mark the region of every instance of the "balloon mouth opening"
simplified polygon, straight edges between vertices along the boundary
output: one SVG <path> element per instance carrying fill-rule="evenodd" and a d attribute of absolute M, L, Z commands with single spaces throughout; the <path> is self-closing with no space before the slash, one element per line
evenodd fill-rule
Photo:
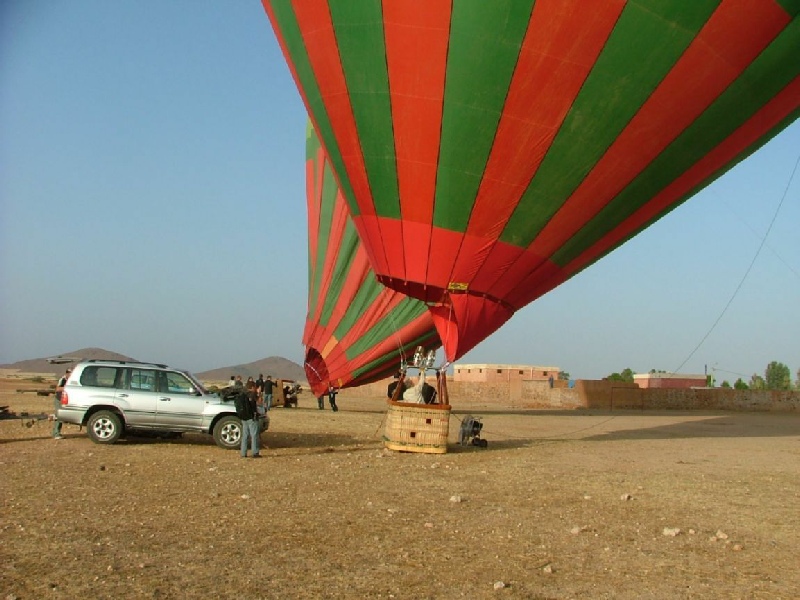
<path fill-rule="evenodd" d="M 431 306 L 449 306 L 453 303 L 450 297 L 464 295 L 479 298 L 502 307 L 508 311 L 515 312 L 516 308 L 509 303 L 486 292 L 470 289 L 468 283 L 456 282 L 449 282 L 447 288 L 405 280 L 384 275 L 377 275 L 377 279 L 380 283 L 389 288 L 426 303 Z"/>
<path fill-rule="evenodd" d="M 312 347 L 307 350 L 305 358 L 304 367 L 308 382 L 313 392 L 318 395 L 324 392 L 327 388 L 329 377 L 329 372 L 325 360 L 317 349 Z"/>

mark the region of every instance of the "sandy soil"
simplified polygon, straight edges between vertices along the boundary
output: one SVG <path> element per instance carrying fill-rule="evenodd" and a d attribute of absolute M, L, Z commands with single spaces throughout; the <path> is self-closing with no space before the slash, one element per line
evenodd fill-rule
<path fill-rule="evenodd" d="M 0 420 L 0 599 L 57 598 L 625 598 L 799 598 L 800 509 L 800 414 L 551 412 L 473 403 L 456 397 L 449 435 L 454 442 L 464 415 L 482 416 L 488 449 L 453 445 L 446 455 L 396 453 L 382 448 L 384 400 L 351 398 L 346 391 L 339 396 L 340 412 L 317 411 L 310 396 L 301 396 L 299 409 L 274 409 L 263 460 L 241 460 L 237 453 L 216 448 L 210 436 L 188 435 L 174 441 L 131 439 L 113 446 L 94 445 L 76 426 L 65 426 L 65 440 L 50 440 L 50 422 Z M 52 399 L 14 391 L 42 384 L 0 381 L 0 403 L 17 412 L 51 412 Z"/>

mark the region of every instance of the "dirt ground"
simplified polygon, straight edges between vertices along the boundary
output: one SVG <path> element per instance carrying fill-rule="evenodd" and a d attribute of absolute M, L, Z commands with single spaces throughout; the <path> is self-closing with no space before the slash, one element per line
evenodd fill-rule
<path fill-rule="evenodd" d="M 240 459 L 237 452 L 217 449 L 210 436 L 188 435 L 176 441 L 133 439 L 111 446 L 95 445 L 75 426 L 65 425 L 63 440 L 51 440 L 49 421 L 0 420 L 0 600 L 47 598 L 497 598 L 749 598 L 800 598 L 800 414 L 633 412 L 551 412 L 453 399 L 449 452 L 443 455 L 399 453 L 383 449 L 384 400 L 348 397 L 346 390 L 339 397 L 340 412 L 319 411 L 310 395 L 301 395 L 299 409 L 274 409 L 263 460 Z M 0 380 L 0 403 L 17 412 L 52 413 L 52 399 L 15 391 L 43 385 Z M 456 445 L 460 421 L 468 414 L 482 417 L 488 449 Z"/>

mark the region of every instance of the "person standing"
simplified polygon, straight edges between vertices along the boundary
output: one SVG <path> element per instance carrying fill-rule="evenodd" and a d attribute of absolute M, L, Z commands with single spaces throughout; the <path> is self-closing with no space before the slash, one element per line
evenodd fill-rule
<path fill-rule="evenodd" d="M 259 395 L 259 405 L 265 406 L 265 396 L 264 398 L 265 392 L 265 381 L 263 377 L 263 374 L 259 374 L 258 379 L 256 379 L 256 385 L 257 391 Z"/>
<path fill-rule="evenodd" d="M 247 453 L 248 443 L 251 447 L 251 453 L 253 458 L 260 458 L 259 435 L 259 426 L 254 392 L 249 390 L 238 393 L 234 399 L 234 403 L 237 415 L 241 421 L 241 437 L 240 454 L 242 458 L 247 458 Z"/>
<path fill-rule="evenodd" d="M 277 383 L 271 379 L 273 378 L 269 374 L 263 384 L 264 403 L 267 413 L 271 408 L 273 397 L 273 389 Z"/>
<path fill-rule="evenodd" d="M 394 375 L 394 380 L 388 385 L 387 390 L 387 396 L 390 400 L 394 400 L 395 391 L 399 387 L 401 388 L 397 393 L 398 401 L 402 401 L 403 394 L 406 390 L 406 386 L 405 382 L 401 379 L 402 375 L 399 372 Z"/>
<path fill-rule="evenodd" d="M 331 382 L 328 389 L 328 397 L 331 408 L 333 412 L 337 412 L 338 408 L 336 404 L 336 396 L 338 391 Z"/>
<path fill-rule="evenodd" d="M 53 439 L 63 439 L 61 432 L 63 423 L 57 419 L 57 413 L 61 405 L 61 400 L 66 383 L 71 373 L 71 369 L 67 369 L 64 374 L 59 380 L 55 389 L 54 402 L 54 416 L 55 418 L 52 433 Z"/>

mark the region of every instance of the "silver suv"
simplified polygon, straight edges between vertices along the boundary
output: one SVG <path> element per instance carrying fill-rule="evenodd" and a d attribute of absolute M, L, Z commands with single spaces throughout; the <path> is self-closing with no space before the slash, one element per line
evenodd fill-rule
<path fill-rule="evenodd" d="M 86 426 L 90 439 L 97 443 L 112 444 L 127 432 L 154 433 L 171 436 L 186 432 L 199 432 L 213 435 L 215 441 L 221 448 L 230 449 L 239 448 L 242 432 L 241 421 L 236 415 L 234 403 L 211 393 L 190 373 L 159 364 L 106 360 L 86 360 L 75 365 L 63 391 L 57 417 L 60 421 Z M 270 422 L 267 415 L 260 419 L 260 432 L 266 431 Z"/>

